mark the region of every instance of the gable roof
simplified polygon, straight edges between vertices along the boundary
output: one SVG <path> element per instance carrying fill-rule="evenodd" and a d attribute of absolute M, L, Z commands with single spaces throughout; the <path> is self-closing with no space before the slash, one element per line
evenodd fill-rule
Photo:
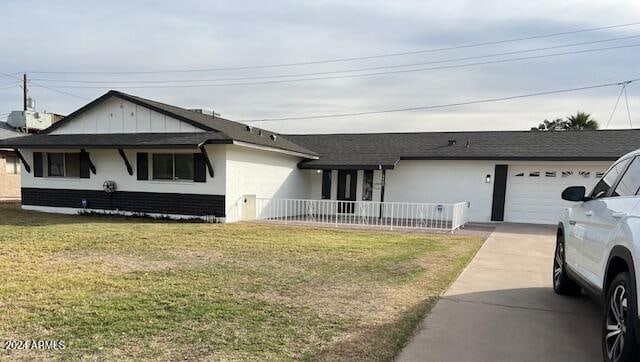
<path fill-rule="evenodd" d="M 290 151 L 315 158 L 316 154 L 312 151 L 298 145 L 294 143 L 277 133 L 253 127 L 247 129 L 246 125 L 219 117 L 200 113 L 186 109 L 116 91 L 111 90 L 105 94 L 70 114 L 41 132 L 41 134 L 48 134 L 52 131 L 72 121 L 83 113 L 111 97 L 116 97 L 133 103 L 187 123 L 206 131 L 218 132 L 222 135 L 215 136 L 215 140 L 226 139 L 266 147 Z"/>
<path fill-rule="evenodd" d="M 302 168 L 317 169 L 355 168 L 364 169 L 393 168 L 400 159 L 463 160 L 563 160 L 573 161 L 614 160 L 629 152 L 640 148 L 640 129 L 633 130 L 565 131 L 552 132 L 534 131 L 498 131 L 452 132 L 391 133 L 286 135 L 291 140 L 320 154 L 320 159 L 303 161 L 298 165 Z M 450 140 L 455 140 L 455 144 L 449 145 Z"/>

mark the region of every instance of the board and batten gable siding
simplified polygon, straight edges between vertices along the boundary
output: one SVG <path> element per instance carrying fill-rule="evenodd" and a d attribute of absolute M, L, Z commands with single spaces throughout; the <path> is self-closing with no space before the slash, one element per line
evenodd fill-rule
<path fill-rule="evenodd" d="M 151 175 L 153 153 L 198 153 L 198 149 L 148 149 L 124 150 L 127 157 L 132 167 L 133 175 L 129 175 L 126 167 L 117 149 L 88 149 L 91 160 L 96 168 L 96 174 L 91 173 L 89 178 L 66 178 L 46 177 L 46 164 L 43 165 L 44 177 L 34 177 L 33 169 L 30 173 L 22 172 L 22 187 L 35 195 L 38 191 L 33 189 L 43 189 L 50 193 L 60 190 L 61 193 L 66 192 L 71 195 L 82 194 L 72 190 L 79 190 L 92 191 L 86 195 L 93 195 L 96 200 L 95 204 L 103 205 L 103 183 L 108 180 L 116 181 L 117 193 L 123 194 L 128 193 L 135 198 L 136 203 L 156 204 L 163 208 L 161 195 L 166 194 L 171 203 L 182 202 L 179 195 L 187 195 L 184 199 L 184 203 L 193 203 L 198 200 L 197 195 L 217 196 L 222 201 L 225 195 L 226 169 L 226 157 L 224 145 L 206 145 L 206 149 L 214 169 L 214 178 L 207 174 L 205 182 L 152 180 Z M 137 180 L 137 172 L 136 155 L 139 151 L 149 153 L 149 180 Z M 43 149 L 35 150 L 25 149 L 21 151 L 26 159 L 33 163 L 33 152 L 80 152 L 76 149 L 56 150 Z M 182 209 L 198 209 L 195 205 L 187 206 Z M 224 205 L 220 205 L 220 210 L 224 212 Z M 50 198 L 52 203 L 55 203 L 56 198 Z M 206 203 L 204 198 L 197 202 Z M 82 207 L 78 202 L 77 208 Z M 72 207 L 67 204 L 63 207 Z"/>
<path fill-rule="evenodd" d="M 121 133 L 170 133 L 183 132 L 187 133 L 203 132 L 203 130 L 183 121 L 165 115 L 147 108 L 116 97 L 110 98 L 81 114 L 76 118 L 56 129 L 52 130 L 50 134 L 98 134 Z"/>
<path fill-rule="evenodd" d="M 299 199 L 308 199 L 311 195 L 311 181 L 309 177 L 310 173 L 308 170 L 302 170 L 297 167 L 302 158 L 278 152 L 258 149 L 236 145 L 226 145 L 226 209 L 228 213 L 238 200 L 245 195 L 254 195 L 258 198 L 269 198 L 284 199 L 288 198 Z"/>

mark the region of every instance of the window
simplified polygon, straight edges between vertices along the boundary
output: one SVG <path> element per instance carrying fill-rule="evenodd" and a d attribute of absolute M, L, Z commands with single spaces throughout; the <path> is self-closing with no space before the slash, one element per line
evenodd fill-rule
<path fill-rule="evenodd" d="M 610 189 L 612 185 L 618 177 L 619 174 L 624 170 L 626 166 L 629 162 L 629 159 L 625 159 L 614 165 L 603 177 L 596 185 L 593 190 L 591 194 L 591 198 L 598 198 L 605 197 Z"/>
<path fill-rule="evenodd" d="M 56 177 L 79 178 L 81 177 L 81 153 L 47 153 L 47 177 Z"/>
<path fill-rule="evenodd" d="M 65 153 L 65 177 L 76 178 L 80 177 L 80 153 Z"/>
<path fill-rule="evenodd" d="M 373 170 L 365 170 L 363 174 L 363 181 L 362 200 L 365 201 L 372 201 L 373 181 Z"/>
<path fill-rule="evenodd" d="M 570 176 L 573 175 L 573 171 L 562 171 L 561 176 L 561 177 L 565 178 Z"/>
<path fill-rule="evenodd" d="M 175 175 L 174 179 L 179 180 L 194 180 L 194 159 L 193 154 L 174 154 L 175 171 Z"/>
<path fill-rule="evenodd" d="M 64 153 L 47 153 L 47 175 L 50 177 L 64 177 Z"/>
<path fill-rule="evenodd" d="M 20 163 L 17 157 L 13 156 L 6 156 L 5 159 L 5 169 L 7 174 L 19 174 L 20 172 Z"/>
<path fill-rule="evenodd" d="M 529 173 L 529 177 L 538 177 L 540 176 L 540 172 L 538 171 L 534 171 L 536 172 L 531 172 Z"/>
<path fill-rule="evenodd" d="M 515 174 L 516 177 L 523 177 L 524 175 L 524 173 L 523 172 Z"/>
<path fill-rule="evenodd" d="M 580 170 L 579 175 L 585 178 L 589 178 L 591 173 L 587 171 L 581 171 Z"/>
<path fill-rule="evenodd" d="M 330 199 L 331 197 L 331 170 L 323 170 L 322 175 L 322 193 L 321 198 L 324 199 Z"/>
<path fill-rule="evenodd" d="M 153 154 L 153 179 L 162 180 L 173 180 L 173 154 Z"/>
<path fill-rule="evenodd" d="M 631 164 L 623 176 L 613 192 L 612 196 L 629 196 L 636 195 L 640 187 L 640 158 L 636 157 Z"/>
<path fill-rule="evenodd" d="M 194 177 L 194 158 L 193 154 L 153 154 L 153 180 L 189 180 L 193 181 Z"/>
<path fill-rule="evenodd" d="M 552 171 L 549 171 L 545 172 L 545 177 L 556 177 L 556 172 Z"/>

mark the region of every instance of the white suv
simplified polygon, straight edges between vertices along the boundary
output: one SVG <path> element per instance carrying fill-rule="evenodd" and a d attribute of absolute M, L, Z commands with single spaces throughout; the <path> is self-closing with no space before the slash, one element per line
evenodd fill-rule
<path fill-rule="evenodd" d="M 636 287 L 640 281 L 636 268 L 640 255 L 640 166 L 640 150 L 628 154 L 616 161 L 588 195 L 583 186 L 569 187 L 562 194 L 563 199 L 580 203 L 564 212 L 558 225 L 555 257 L 553 265 L 553 285 L 556 293 L 566 295 L 578 295 L 583 289 L 603 303 L 602 343 L 604 361 L 640 361 L 639 307 Z"/>

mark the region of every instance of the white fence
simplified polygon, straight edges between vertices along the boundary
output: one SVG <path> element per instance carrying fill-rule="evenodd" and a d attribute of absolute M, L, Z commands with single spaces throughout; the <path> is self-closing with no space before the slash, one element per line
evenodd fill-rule
<path fill-rule="evenodd" d="M 261 220 L 286 223 L 306 223 L 376 227 L 381 227 L 390 229 L 401 228 L 421 229 L 445 231 L 453 231 L 466 224 L 466 212 L 469 204 L 465 202 L 452 204 L 415 203 L 356 201 L 257 198 L 252 199 L 241 198 L 232 208 L 227 216 L 227 222 L 242 220 Z"/>

